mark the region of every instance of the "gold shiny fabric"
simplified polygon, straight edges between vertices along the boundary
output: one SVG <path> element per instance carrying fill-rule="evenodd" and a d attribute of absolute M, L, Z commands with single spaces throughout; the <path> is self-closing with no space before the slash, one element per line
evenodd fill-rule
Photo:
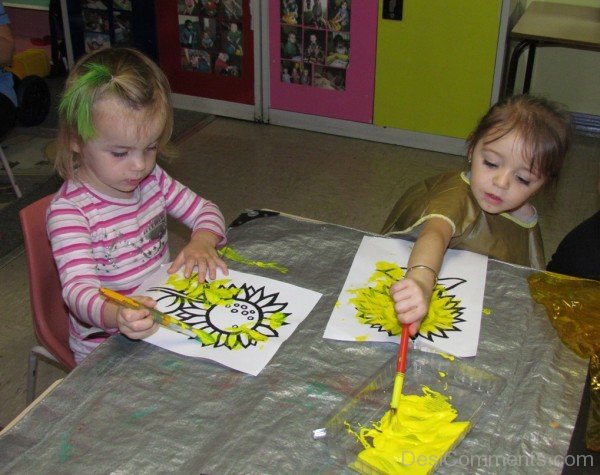
<path fill-rule="evenodd" d="M 480 208 L 471 191 L 467 175 L 455 172 L 435 176 L 410 188 L 398 201 L 382 229 L 382 233 L 401 236 L 406 235 L 416 238 L 424 221 L 432 217 L 440 217 L 452 223 L 455 229 L 449 247 L 471 251 L 486 255 L 491 258 L 511 263 L 540 269 L 546 267 L 540 230 L 537 220 L 532 223 L 522 223 L 505 213 L 497 215 L 487 213 Z"/>
<path fill-rule="evenodd" d="M 548 272 L 532 274 L 528 279 L 532 297 L 537 302 L 545 306 L 549 319 L 556 330 L 563 343 L 582 357 L 590 359 L 590 408 L 586 430 L 586 445 L 591 450 L 600 451 L 600 281 L 577 278 Z"/>
<path fill-rule="evenodd" d="M 586 444 L 588 449 L 591 450 L 600 452 L 600 354 L 598 353 L 592 355 L 590 363 L 590 405 L 586 430 Z"/>

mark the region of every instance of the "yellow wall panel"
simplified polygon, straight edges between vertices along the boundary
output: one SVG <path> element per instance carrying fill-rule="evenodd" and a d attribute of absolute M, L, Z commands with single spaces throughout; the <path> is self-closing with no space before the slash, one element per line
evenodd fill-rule
<path fill-rule="evenodd" d="M 374 124 L 450 137 L 466 138 L 478 119 L 490 107 L 498 39 L 502 0 L 404 0 L 403 21 L 383 20 L 379 14 L 374 111 Z"/>

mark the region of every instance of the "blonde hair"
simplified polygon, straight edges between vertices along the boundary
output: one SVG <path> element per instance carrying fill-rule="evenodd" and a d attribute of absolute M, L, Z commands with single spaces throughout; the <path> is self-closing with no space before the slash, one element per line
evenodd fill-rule
<path fill-rule="evenodd" d="M 115 98 L 126 106 L 136 110 L 146 110 L 150 113 L 164 115 L 164 127 L 157 144 L 158 154 L 167 157 L 174 155 L 174 149 L 169 143 L 173 128 L 173 112 L 170 100 L 170 88 L 167 78 L 154 61 L 139 51 L 129 48 L 107 48 L 90 53 L 82 57 L 75 65 L 68 76 L 59 106 L 59 119 L 55 168 L 58 174 L 65 179 L 73 178 L 80 157 L 74 152 L 72 146 L 74 141 L 85 142 L 95 137 L 95 129 L 93 121 L 93 107 L 97 101 L 108 97 Z"/>

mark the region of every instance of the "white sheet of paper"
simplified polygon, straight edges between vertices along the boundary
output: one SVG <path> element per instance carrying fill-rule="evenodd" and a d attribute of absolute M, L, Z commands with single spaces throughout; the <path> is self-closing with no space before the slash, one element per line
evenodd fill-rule
<path fill-rule="evenodd" d="M 250 274 L 229 270 L 229 275 L 225 276 L 219 271 L 216 279 L 230 279 L 228 286 L 232 284 L 242 289 L 230 307 L 218 306 L 193 308 L 188 311 L 194 316 L 186 323 L 193 323 L 195 328 L 201 328 L 219 338 L 219 345 L 205 346 L 196 340 L 162 327 L 153 335 L 144 340 L 148 342 L 177 353 L 189 356 L 209 359 L 242 372 L 257 375 L 265 367 L 281 346 L 292 334 L 312 310 L 321 297 L 320 293 L 282 282 Z M 151 290 L 158 287 L 165 288 L 169 276 L 166 271 L 170 265 L 162 265 L 161 270 L 148 279 L 137 289 L 136 294 L 147 295 L 158 301 L 157 309 L 181 319 L 181 314 L 173 313 L 173 299 L 163 298 L 169 294 L 162 290 Z M 265 341 L 236 335 L 226 330 L 237 324 L 244 324 L 267 337 Z M 285 325 L 271 327 L 269 316 L 278 312 L 286 314 Z M 231 348 L 226 345 L 226 341 L 230 342 Z"/>
<path fill-rule="evenodd" d="M 450 293 L 458 299 L 463 310 L 459 318 L 465 321 L 456 321 L 455 326 L 459 331 L 445 331 L 446 338 L 429 334 L 430 340 L 420 335 L 413 341 L 413 347 L 419 347 L 425 350 L 442 352 L 462 357 L 476 356 L 477 351 L 482 312 L 488 257 L 471 252 L 449 249 L 446 253 L 439 275 L 439 283 L 449 287 L 455 284 Z M 414 243 L 400 239 L 365 236 L 357 252 L 342 290 L 324 333 L 325 338 L 350 341 L 392 342 L 399 343 L 399 336 L 389 334 L 361 322 L 356 317 L 356 308 L 349 302 L 354 294 L 348 293 L 350 289 L 364 288 L 369 286 L 368 280 L 375 271 L 377 262 L 385 261 L 397 264 L 405 269 Z M 464 279 L 465 282 L 458 284 L 454 278 Z"/>

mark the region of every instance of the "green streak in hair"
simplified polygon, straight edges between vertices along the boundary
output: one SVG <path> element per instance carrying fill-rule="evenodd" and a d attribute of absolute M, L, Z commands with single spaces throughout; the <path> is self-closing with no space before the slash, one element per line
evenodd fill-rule
<path fill-rule="evenodd" d="M 59 105 L 59 111 L 65 114 L 66 120 L 69 126 L 76 126 L 77 131 L 81 138 L 85 141 L 94 137 L 95 133 L 92 117 L 92 110 L 93 102 L 97 89 L 112 79 L 112 76 L 106 66 L 95 63 L 89 63 L 83 67 L 88 70 L 73 82 L 70 88 L 64 94 Z"/>

